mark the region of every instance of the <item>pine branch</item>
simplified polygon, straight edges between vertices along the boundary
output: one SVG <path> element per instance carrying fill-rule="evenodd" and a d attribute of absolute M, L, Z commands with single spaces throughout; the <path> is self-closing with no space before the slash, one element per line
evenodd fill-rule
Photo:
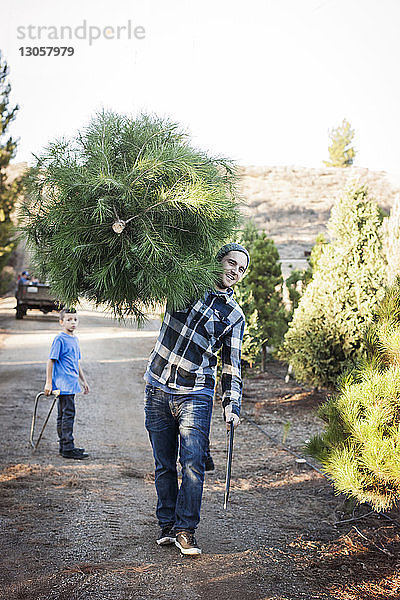
<path fill-rule="evenodd" d="M 215 257 L 216 250 L 233 235 L 240 221 L 238 201 L 235 189 L 235 172 L 229 161 L 209 156 L 191 147 L 187 137 L 176 124 L 142 115 L 136 121 L 113 113 L 102 113 L 71 141 L 61 140 L 51 143 L 26 178 L 27 200 L 22 209 L 22 229 L 33 252 L 35 262 L 61 299 L 73 303 L 81 296 L 112 308 L 120 317 L 132 315 L 137 319 L 143 318 L 143 308 L 166 300 L 173 306 L 183 306 L 213 285 L 218 272 Z M 114 221 L 120 221 L 120 233 L 113 232 Z"/>

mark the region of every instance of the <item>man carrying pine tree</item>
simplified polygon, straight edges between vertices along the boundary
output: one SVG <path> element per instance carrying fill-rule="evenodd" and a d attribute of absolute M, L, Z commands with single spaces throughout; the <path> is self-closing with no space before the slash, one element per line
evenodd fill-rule
<path fill-rule="evenodd" d="M 158 499 L 156 514 L 162 531 L 156 542 L 160 545 L 175 544 L 183 554 L 194 555 L 202 553 L 193 534 L 199 522 L 205 469 L 205 458 L 209 433 L 216 376 L 217 354 L 221 347 L 222 367 L 222 403 L 226 422 L 233 422 L 235 428 L 239 423 L 242 388 L 240 363 L 242 342 L 245 320 L 242 310 L 233 298 L 233 287 L 244 275 L 249 263 L 249 254 L 243 246 L 233 243 L 222 247 L 216 255 L 222 266 L 222 273 L 215 288 L 183 310 L 171 312 L 167 309 L 156 345 L 150 357 L 145 377 L 147 383 L 145 391 L 145 423 L 152 445 L 155 462 L 155 483 Z M 182 482 L 178 489 L 177 465 L 178 449 L 182 472 Z"/>

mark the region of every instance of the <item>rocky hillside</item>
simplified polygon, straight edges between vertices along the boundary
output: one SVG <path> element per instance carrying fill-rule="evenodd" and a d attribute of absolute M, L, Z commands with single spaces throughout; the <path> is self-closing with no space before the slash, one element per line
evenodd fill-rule
<path fill-rule="evenodd" d="M 318 233 L 326 233 L 326 225 L 334 199 L 354 181 L 366 184 L 371 194 L 388 213 L 396 195 L 400 194 L 400 188 L 394 188 L 390 183 L 385 172 L 375 172 L 361 167 L 312 169 L 299 167 L 240 167 L 240 189 L 246 204 L 244 210 L 245 215 L 252 218 L 260 228 L 265 230 L 277 245 L 281 257 L 283 270 L 286 275 L 291 268 L 302 268 L 305 264 L 304 253 L 310 250 Z"/>

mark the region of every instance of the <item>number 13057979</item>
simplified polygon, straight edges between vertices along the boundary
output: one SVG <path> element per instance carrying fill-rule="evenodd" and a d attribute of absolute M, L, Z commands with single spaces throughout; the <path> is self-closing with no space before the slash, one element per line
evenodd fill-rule
<path fill-rule="evenodd" d="M 72 56 L 74 53 L 74 47 L 67 47 L 47 46 L 35 47 L 27 46 L 25 47 L 20 47 L 19 50 L 21 56 L 58 56 Z"/>

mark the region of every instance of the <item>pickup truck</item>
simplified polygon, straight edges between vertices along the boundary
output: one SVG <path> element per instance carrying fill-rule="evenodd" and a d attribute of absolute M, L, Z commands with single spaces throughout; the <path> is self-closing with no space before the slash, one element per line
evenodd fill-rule
<path fill-rule="evenodd" d="M 46 314 L 52 311 L 58 311 L 63 307 L 60 303 L 52 294 L 48 285 L 39 283 L 40 284 L 28 284 L 19 282 L 17 287 L 15 296 L 17 301 L 16 310 L 16 319 L 22 319 L 26 314 L 28 309 L 39 309 L 45 314 Z"/>

